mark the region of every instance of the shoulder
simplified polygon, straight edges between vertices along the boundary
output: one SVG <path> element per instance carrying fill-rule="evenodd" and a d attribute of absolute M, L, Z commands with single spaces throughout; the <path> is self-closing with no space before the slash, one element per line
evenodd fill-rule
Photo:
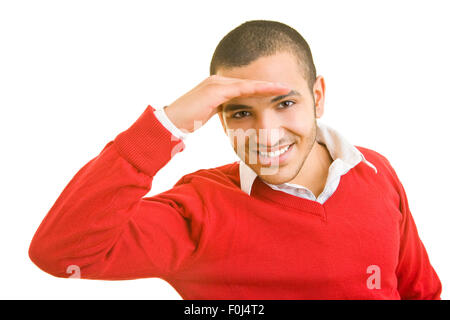
<path fill-rule="evenodd" d="M 393 169 L 391 164 L 387 157 L 379 152 L 365 147 L 355 145 L 356 148 L 362 153 L 366 160 L 370 162 L 376 166 L 378 170 L 378 166 L 382 171 L 382 169 L 386 169 L 390 170 Z"/>
<path fill-rule="evenodd" d="M 377 176 L 385 181 L 387 181 L 391 184 L 396 186 L 398 189 L 398 185 L 401 183 L 392 165 L 387 156 L 375 150 L 360 146 L 354 146 L 362 153 L 366 160 L 373 164 L 377 169 Z"/>

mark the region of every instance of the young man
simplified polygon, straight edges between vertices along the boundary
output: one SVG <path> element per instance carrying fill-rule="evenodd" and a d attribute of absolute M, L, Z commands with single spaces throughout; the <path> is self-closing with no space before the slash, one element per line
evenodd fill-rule
<path fill-rule="evenodd" d="M 29 249 L 30 258 L 40 268 L 56 277 L 70 277 L 73 269 L 80 278 L 113 280 L 159 277 L 170 283 L 184 299 L 440 299 L 441 283 L 429 260 L 412 218 L 404 188 L 387 159 L 376 151 L 351 145 L 338 131 L 317 121 L 323 114 L 325 86 L 323 77 L 317 76 L 308 45 L 296 31 L 278 21 L 248 21 L 229 33 L 217 46 L 211 64 L 211 76 L 171 104 L 157 111 L 150 105 L 134 124 L 107 144 L 98 155 L 82 167 L 65 188 L 37 230 Z M 186 136 L 208 121 L 216 112 L 241 161 L 186 174 L 171 189 L 151 197 L 143 197 L 150 189 L 153 177 L 177 153 L 184 150 Z"/>

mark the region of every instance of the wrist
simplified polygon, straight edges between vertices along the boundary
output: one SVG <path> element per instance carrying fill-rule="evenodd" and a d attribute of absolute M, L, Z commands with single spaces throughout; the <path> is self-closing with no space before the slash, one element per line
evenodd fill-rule
<path fill-rule="evenodd" d="M 185 123 L 184 123 L 183 119 L 179 117 L 179 112 L 173 106 L 169 105 L 170 106 L 164 106 L 163 109 L 165 115 L 171 124 L 175 127 L 174 129 L 182 133 L 183 136 L 187 135 L 188 133 L 192 132 L 189 128 L 189 126 Z"/>
<path fill-rule="evenodd" d="M 122 157 L 132 164 L 136 168 L 150 176 L 153 176 L 177 153 L 184 150 L 185 146 L 183 141 L 179 139 L 173 139 L 173 136 L 156 117 L 155 109 L 150 104 L 141 115 L 129 128 L 118 134 L 114 140 L 117 149 Z"/>
<path fill-rule="evenodd" d="M 170 132 L 177 138 L 184 140 L 187 138 L 189 132 L 188 132 L 177 127 L 171 120 L 168 116 L 165 110 L 166 108 L 167 110 L 167 106 L 164 107 L 159 109 L 155 111 L 155 115 L 164 127 Z"/>

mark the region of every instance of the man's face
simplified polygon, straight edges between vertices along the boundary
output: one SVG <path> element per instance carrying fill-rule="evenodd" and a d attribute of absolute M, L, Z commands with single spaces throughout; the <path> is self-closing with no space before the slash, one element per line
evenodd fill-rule
<path fill-rule="evenodd" d="M 316 132 L 315 100 L 295 58 L 290 53 L 280 53 L 266 57 L 262 57 L 243 67 L 228 69 L 219 69 L 217 73 L 220 76 L 277 82 L 288 84 L 294 94 L 282 97 L 276 101 L 270 101 L 276 97 L 270 96 L 252 96 L 238 97 L 230 100 L 221 105 L 219 115 L 223 128 L 227 133 L 238 156 L 262 178 L 270 184 L 279 184 L 290 181 L 298 175 L 315 142 Z"/>

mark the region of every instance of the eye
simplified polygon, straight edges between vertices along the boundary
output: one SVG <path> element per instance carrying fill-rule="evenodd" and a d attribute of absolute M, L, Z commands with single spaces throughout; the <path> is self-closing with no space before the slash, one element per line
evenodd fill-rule
<path fill-rule="evenodd" d="M 245 116 L 251 115 L 251 113 L 247 111 L 240 111 L 233 114 L 232 114 L 231 118 L 236 119 L 241 119 L 247 117 Z M 287 100 L 284 101 L 278 104 L 280 105 L 284 105 L 285 106 L 278 109 L 284 109 L 288 108 L 294 104 L 295 104 L 295 101 Z M 290 102 L 291 103 L 293 104 L 287 105 L 285 104 Z"/>
<path fill-rule="evenodd" d="M 237 119 L 239 119 L 245 117 L 245 114 L 250 114 L 250 112 L 246 111 L 240 111 L 235 113 L 230 117 Z"/>
<path fill-rule="evenodd" d="M 295 102 L 290 100 L 286 100 L 282 102 L 278 105 L 282 105 L 286 103 L 286 102 L 290 102 L 293 104 L 290 105 L 286 105 L 288 106 L 284 105 L 286 106 L 281 108 L 281 109 L 285 109 L 291 106 L 293 106 L 291 105 L 296 103 Z"/>

